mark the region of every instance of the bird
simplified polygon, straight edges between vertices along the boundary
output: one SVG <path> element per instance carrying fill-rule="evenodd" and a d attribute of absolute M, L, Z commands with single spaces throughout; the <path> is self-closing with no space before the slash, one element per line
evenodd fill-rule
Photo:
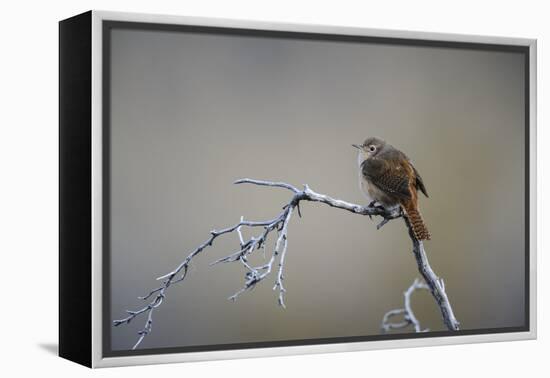
<path fill-rule="evenodd" d="M 358 151 L 359 184 L 362 191 L 371 201 L 369 207 L 373 206 L 377 203 L 386 209 L 390 209 L 400 206 L 408 220 L 416 240 L 431 240 L 431 235 L 418 208 L 418 193 L 419 189 L 427 198 L 428 194 L 423 179 L 406 154 L 377 137 L 369 137 L 360 145 L 352 144 Z"/>

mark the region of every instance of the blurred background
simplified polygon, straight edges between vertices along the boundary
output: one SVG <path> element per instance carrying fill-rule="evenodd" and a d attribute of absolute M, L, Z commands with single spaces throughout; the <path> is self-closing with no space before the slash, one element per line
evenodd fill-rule
<path fill-rule="evenodd" d="M 254 220 L 272 219 L 290 197 L 284 189 L 231 185 L 239 177 L 286 181 L 298 186 L 306 183 L 319 192 L 360 204 L 367 202 L 359 190 L 356 152 L 350 145 L 378 135 L 409 155 L 425 181 L 430 198 L 420 200 L 421 210 L 433 237 L 425 246 L 434 271 L 445 280 L 446 290 L 463 330 L 520 326 L 524 325 L 524 60 L 518 53 L 439 48 L 132 30 L 112 31 L 111 132 L 111 299 L 112 319 L 124 318 L 126 310 L 143 306 L 137 298 L 158 285 L 155 278 L 172 270 L 215 229 L 235 224 L 241 216 Z M 419 276 L 403 221 L 392 221 L 377 232 L 374 220 L 318 204 L 303 203 L 303 218 L 292 218 L 285 271 L 286 309 L 278 307 L 273 275 L 233 303 L 226 299 L 243 285 L 244 269 L 237 263 L 211 267 L 207 264 L 237 249 L 237 235 L 226 235 L 195 259 L 187 280 L 168 290 L 165 301 L 154 315 L 153 329 L 140 346 L 150 348 L 368 335 L 379 334 L 383 313 L 403 305 L 403 291 Z M 441 316 L 429 293 L 423 291 L 413 297 L 414 310 L 423 327 L 443 331 Z M 131 349 L 145 320 L 141 318 L 128 325 L 111 329 L 113 350 Z"/>

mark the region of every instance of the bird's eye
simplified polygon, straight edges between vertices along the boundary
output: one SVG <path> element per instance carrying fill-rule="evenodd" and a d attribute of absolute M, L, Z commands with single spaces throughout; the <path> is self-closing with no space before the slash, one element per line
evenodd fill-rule
<path fill-rule="evenodd" d="M 370 147 L 369 145 L 369 150 L 370 152 L 374 152 L 376 149 L 377 148 L 373 145 L 371 145 Z"/>

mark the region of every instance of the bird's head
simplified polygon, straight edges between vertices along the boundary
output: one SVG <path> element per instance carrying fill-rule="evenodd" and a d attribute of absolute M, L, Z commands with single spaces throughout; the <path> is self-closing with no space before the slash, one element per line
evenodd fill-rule
<path fill-rule="evenodd" d="M 359 150 L 359 158 L 360 162 L 368 159 L 372 157 L 377 155 L 383 148 L 387 144 L 384 140 L 374 137 L 368 137 L 361 145 L 353 144 L 351 145 Z"/>

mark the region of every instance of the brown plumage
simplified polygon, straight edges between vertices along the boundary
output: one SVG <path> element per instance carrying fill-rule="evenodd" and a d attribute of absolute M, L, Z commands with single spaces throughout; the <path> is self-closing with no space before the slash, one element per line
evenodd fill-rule
<path fill-rule="evenodd" d="M 431 236 L 425 224 L 418 208 L 418 198 L 417 191 L 420 190 L 427 198 L 428 196 L 423 180 L 409 158 L 402 152 L 378 138 L 369 138 L 362 144 L 353 146 L 359 149 L 359 175 L 361 188 L 370 199 L 379 203 L 385 207 L 401 206 L 410 223 L 416 238 L 420 240 L 429 240 Z"/>

